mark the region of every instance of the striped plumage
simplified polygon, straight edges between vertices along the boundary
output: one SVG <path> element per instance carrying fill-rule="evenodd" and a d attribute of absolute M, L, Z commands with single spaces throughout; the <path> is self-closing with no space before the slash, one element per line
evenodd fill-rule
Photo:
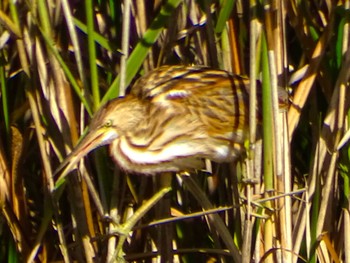
<path fill-rule="evenodd" d="M 225 162 L 233 160 L 242 152 L 248 128 L 248 94 L 249 80 L 245 78 L 231 75 L 225 71 L 198 67 L 172 66 L 163 66 L 147 74 L 139 79 L 132 88 L 130 94 L 123 98 L 118 98 L 110 101 L 97 112 L 90 125 L 88 134 L 79 144 L 65 161 L 64 165 L 69 164 L 70 169 L 82 157 L 92 150 L 102 145 L 110 144 L 110 152 L 117 164 L 125 171 L 146 174 L 169 171 L 178 171 L 202 167 L 203 157 L 218 162 Z"/>

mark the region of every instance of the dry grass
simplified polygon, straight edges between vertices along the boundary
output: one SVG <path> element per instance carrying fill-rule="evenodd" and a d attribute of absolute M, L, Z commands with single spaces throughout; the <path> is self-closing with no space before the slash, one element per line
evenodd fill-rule
<path fill-rule="evenodd" d="M 155 260 L 182 262 L 350 262 L 349 169 L 349 94 L 350 55 L 349 46 L 349 1 L 263 1 L 232 1 L 174 0 L 162 1 L 116 1 L 15 1 L 0 1 L 0 133 L 0 262 L 7 262 L 124 262 L 150 262 Z M 238 163 L 213 167 L 211 175 L 200 171 L 190 176 L 169 174 L 149 177 L 124 174 L 111 161 L 105 148 L 93 151 L 62 186 L 55 185 L 54 171 L 77 142 L 93 113 L 106 101 L 119 95 L 143 73 L 163 64 L 196 64 L 225 69 L 236 74 L 249 75 L 251 79 L 261 79 L 264 109 L 262 124 L 257 127 L 255 115 L 251 116 L 250 147 Z M 288 89 L 291 97 L 289 109 L 281 112 L 278 108 L 277 94 L 279 88 Z M 252 109 L 256 102 L 251 99 Z"/>

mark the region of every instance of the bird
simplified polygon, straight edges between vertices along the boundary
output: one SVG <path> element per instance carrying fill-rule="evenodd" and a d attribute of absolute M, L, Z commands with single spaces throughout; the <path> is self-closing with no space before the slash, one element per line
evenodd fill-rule
<path fill-rule="evenodd" d="M 170 66 L 166 65 L 151 71 L 139 78 L 132 87 L 129 94 L 124 97 L 112 99 L 100 108 L 93 117 L 85 136 L 61 164 L 57 171 L 64 169 L 64 173 L 68 173 L 83 157 L 96 148 L 105 145 L 109 145 L 111 157 L 124 172 L 149 175 L 166 172 L 177 172 L 202 169 L 204 164 L 203 160 L 207 159 L 219 163 L 235 161 L 245 149 L 244 143 L 247 139 L 249 128 L 249 79 L 243 76 L 232 74 L 224 70 L 213 69 L 202 66 Z M 285 103 L 285 98 L 280 95 L 281 104 Z"/>

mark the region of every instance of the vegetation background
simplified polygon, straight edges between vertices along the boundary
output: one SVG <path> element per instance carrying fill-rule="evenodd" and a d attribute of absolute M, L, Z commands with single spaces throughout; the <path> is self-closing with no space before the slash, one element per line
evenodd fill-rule
<path fill-rule="evenodd" d="M 105 1 L 46 1 L 2 0 L 0 4 L 0 133 L 0 262 L 284 262 L 350 262 L 349 171 L 349 79 L 350 69 L 349 32 L 349 1 L 298 1 L 294 0 L 236 1 L 231 0 Z M 205 65 L 262 80 L 264 106 L 262 128 L 263 159 L 259 157 L 259 142 L 255 142 L 254 119 L 250 128 L 250 141 L 252 146 L 236 164 L 213 166 L 213 173 L 199 172 L 190 176 L 166 174 L 148 177 L 125 174 L 114 165 L 104 147 L 91 153 L 67 179 L 63 186 L 55 186 L 54 171 L 77 142 L 93 114 L 103 103 L 126 92 L 126 88 L 145 72 L 164 64 Z M 290 97 L 288 110 L 277 111 L 273 94 L 277 93 L 277 86 L 288 90 Z"/>

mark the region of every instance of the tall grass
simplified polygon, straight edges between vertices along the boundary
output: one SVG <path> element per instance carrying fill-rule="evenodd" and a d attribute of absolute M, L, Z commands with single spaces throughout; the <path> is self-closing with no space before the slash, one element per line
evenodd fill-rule
<path fill-rule="evenodd" d="M 349 79 L 350 69 L 349 32 L 349 1 L 210 1 L 206 0 L 130 1 L 6 1 L 0 1 L 0 133 L 0 262 L 7 262 L 152 262 L 316 262 L 350 262 L 349 197 Z M 251 84 L 251 110 L 256 108 L 256 94 L 263 98 L 262 119 L 257 122 L 254 110 L 250 112 L 250 135 L 246 153 L 235 164 L 213 165 L 212 172 L 199 171 L 195 174 L 165 174 L 148 177 L 123 173 L 111 161 L 106 148 L 98 149 L 85 158 L 60 187 L 53 173 L 84 132 L 93 113 L 108 100 L 121 95 L 140 75 L 162 64 L 193 64 L 225 69 L 235 74 L 249 75 L 252 80 L 260 79 L 262 86 Z M 290 96 L 289 109 L 280 109 L 278 99 L 279 88 L 287 90 Z"/>

